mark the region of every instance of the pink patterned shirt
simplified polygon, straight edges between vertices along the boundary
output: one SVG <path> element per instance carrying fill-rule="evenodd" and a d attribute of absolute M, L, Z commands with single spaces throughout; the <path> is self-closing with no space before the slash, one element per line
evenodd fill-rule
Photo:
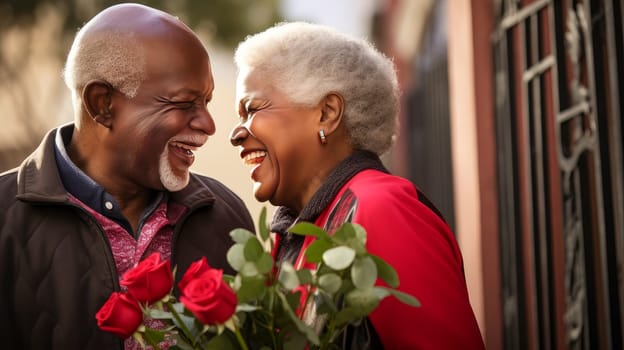
<path fill-rule="evenodd" d="M 137 240 L 119 224 L 94 210 L 69 193 L 70 201 L 81 206 L 100 223 L 109 241 L 115 262 L 119 280 L 121 280 L 124 274 L 139 263 L 142 259 L 154 252 L 159 252 L 162 260 L 170 260 L 173 228 L 188 208 L 180 204 L 163 200 L 149 217 L 145 221 L 142 226 Z M 140 345 L 135 342 L 132 337 L 125 340 L 125 350 L 141 349 Z M 160 325 L 149 323 L 149 327 L 157 327 Z"/>

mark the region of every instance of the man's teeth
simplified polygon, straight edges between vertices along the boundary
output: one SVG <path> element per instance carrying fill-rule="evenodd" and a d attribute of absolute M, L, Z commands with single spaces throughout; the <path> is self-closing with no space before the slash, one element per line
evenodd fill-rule
<path fill-rule="evenodd" d="M 261 159 L 259 158 L 264 158 L 267 154 L 267 152 L 263 151 L 253 151 L 245 156 L 243 159 L 244 163 L 248 165 L 258 164 Z"/>
<path fill-rule="evenodd" d="M 182 149 L 190 156 L 191 155 L 193 155 L 193 151 L 197 149 L 198 148 L 189 145 L 177 142 L 173 141 L 175 142 L 171 142 L 171 145 Z"/>

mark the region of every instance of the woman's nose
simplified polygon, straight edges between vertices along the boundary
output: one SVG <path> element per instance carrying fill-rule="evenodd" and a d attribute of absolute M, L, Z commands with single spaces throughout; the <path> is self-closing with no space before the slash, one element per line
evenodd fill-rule
<path fill-rule="evenodd" d="M 238 125 L 231 131 L 230 136 L 230 141 L 233 146 L 240 146 L 242 143 L 249 135 L 250 134 L 247 128 L 243 125 Z"/>

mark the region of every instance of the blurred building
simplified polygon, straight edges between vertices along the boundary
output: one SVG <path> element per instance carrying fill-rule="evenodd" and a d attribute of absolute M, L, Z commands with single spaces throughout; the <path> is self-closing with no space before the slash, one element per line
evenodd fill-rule
<path fill-rule="evenodd" d="M 394 171 L 403 173 L 426 191 L 451 219 L 464 255 L 470 295 L 488 349 L 623 349 L 624 288 L 622 274 L 624 253 L 624 167 L 622 98 L 624 93 L 624 6 L 620 0 L 471 0 L 434 1 L 386 0 L 378 16 L 376 30 L 380 45 L 396 59 L 404 89 L 402 135 L 392 157 Z M 425 21 L 416 20 L 425 14 Z"/>

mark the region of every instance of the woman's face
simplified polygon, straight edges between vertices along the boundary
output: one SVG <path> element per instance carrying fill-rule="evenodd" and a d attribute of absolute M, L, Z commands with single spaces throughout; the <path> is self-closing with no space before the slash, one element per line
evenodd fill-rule
<path fill-rule="evenodd" d="M 257 200 L 263 202 L 268 200 L 274 205 L 286 206 L 296 210 L 301 210 L 318 186 L 318 176 L 314 169 L 318 158 L 320 144 L 318 135 L 321 112 L 320 106 L 303 106 L 292 103 L 284 94 L 268 85 L 254 70 L 239 72 L 237 88 L 238 110 L 240 121 L 231 132 L 232 144 L 240 147 L 240 155 L 246 165 L 251 167 L 250 175 L 253 182 L 254 195 Z"/>

